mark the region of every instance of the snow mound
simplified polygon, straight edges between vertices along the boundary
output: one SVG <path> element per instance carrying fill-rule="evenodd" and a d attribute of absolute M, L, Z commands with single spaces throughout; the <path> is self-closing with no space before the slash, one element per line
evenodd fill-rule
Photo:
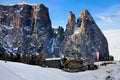
<path fill-rule="evenodd" d="M 10 62 L 5 63 L 4 61 L 0 61 L 0 80 L 81 80 L 79 79 L 84 80 L 120 80 L 120 75 L 119 77 L 120 71 L 120 62 L 114 62 L 117 64 L 110 64 L 106 66 L 102 66 L 102 67 L 100 66 L 98 70 L 94 70 L 81 72 L 73 73 L 64 72 L 64 71 L 58 69 L 48 68 L 43 68 L 38 66 L 34 66 L 20 63 Z M 103 62 L 101 62 L 96 63 L 99 64 Z"/>

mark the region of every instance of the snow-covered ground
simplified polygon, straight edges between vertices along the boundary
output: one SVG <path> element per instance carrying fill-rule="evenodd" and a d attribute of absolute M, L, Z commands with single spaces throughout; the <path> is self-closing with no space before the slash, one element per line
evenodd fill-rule
<path fill-rule="evenodd" d="M 43 68 L 38 66 L 34 66 L 21 63 L 9 62 L 5 63 L 4 61 L 0 61 L 0 80 L 120 80 L 120 75 L 119 77 L 120 71 L 120 62 L 115 62 L 118 64 L 110 64 L 105 67 L 106 66 L 99 67 L 99 69 L 97 70 L 86 71 L 82 72 L 72 73 L 65 72 L 61 70 L 57 69 L 49 68 Z"/>
<path fill-rule="evenodd" d="M 103 32 L 106 37 L 108 41 L 109 48 L 110 54 L 114 56 L 115 60 L 120 60 L 120 43 L 119 45 L 120 41 L 120 29 L 111 29 L 113 30 L 109 30 L 103 31 Z"/>

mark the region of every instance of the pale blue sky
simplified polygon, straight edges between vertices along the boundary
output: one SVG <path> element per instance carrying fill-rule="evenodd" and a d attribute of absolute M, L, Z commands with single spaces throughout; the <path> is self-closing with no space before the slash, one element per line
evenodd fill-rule
<path fill-rule="evenodd" d="M 52 22 L 52 26 L 54 27 L 58 27 L 59 25 L 65 27 L 67 22 L 67 18 L 69 13 L 69 11 L 71 11 L 75 14 L 78 19 L 80 12 L 81 11 L 85 9 L 88 9 L 91 14 L 94 18 L 99 27 L 103 30 L 118 28 L 120 28 L 120 0 L 0 0 L 0 4 L 15 4 L 19 2 L 25 2 L 31 4 L 38 4 L 42 3 L 47 7 L 49 8 L 50 17 Z"/>

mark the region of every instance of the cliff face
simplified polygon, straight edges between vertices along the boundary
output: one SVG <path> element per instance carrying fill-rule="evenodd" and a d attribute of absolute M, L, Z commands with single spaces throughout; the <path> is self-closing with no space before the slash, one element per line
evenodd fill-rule
<path fill-rule="evenodd" d="M 46 54 L 50 57 L 58 57 L 63 54 L 64 55 L 74 57 L 78 56 L 81 57 L 86 57 L 95 58 L 95 54 L 98 53 L 100 54 L 100 60 L 108 60 L 105 58 L 109 56 L 108 48 L 108 44 L 106 39 L 96 24 L 93 18 L 88 11 L 89 10 L 83 10 L 80 14 L 80 15 L 76 22 L 76 18 L 74 14 L 70 11 L 69 16 L 68 14 L 68 19 L 65 32 L 64 29 L 61 27 L 60 27 L 56 29 L 52 29 L 51 26 L 51 21 L 49 15 L 48 8 L 46 7 L 42 4 L 35 5 L 23 4 L 18 4 L 14 5 L 10 5 L 8 6 L 0 5 L 0 50 L 4 50 L 8 53 L 12 53 L 17 54 L 17 53 L 22 54 L 39 54 L 41 53 Z"/>
<path fill-rule="evenodd" d="M 108 45 L 107 41 L 105 37 L 100 30 L 96 24 L 94 20 L 88 11 L 89 10 L 84 10 L 80 13 L 80 17 L 77 19 L 77 23 L 71 27 L 75 28 L 73 29 L 74 31 L 72 35 L 69 36 L 71 37 L 66 37 L 66 39 L 64 39 L 63 43 L 64 41 L 64 43 L 62 47 L 62 53 L 68 56 L 75 56 L 73 57 L 77 56 L 86 57 L 95 58 L 96 53 L 99 53 L 100 59 L 101 60 L 108 60 L 107 58 L 109 55 L 108 49 Z M 66 27 L 70 27 L 72 26 L 68 26 Z M 74 18 L 73 19 L 74 21 Z"/>
<path fill-rule="evenodd" d="M 60 57 L 61 50 L 60 49 L 62 45 L 61 44 L 63 43 L 64 37 L 65 31 L 64 33 L 64 28 L 63 28 L 59 26 L 57 29 L 54 29 L 54 39 L 53 37 L 54 41 L 53 44 L 52 48 L 53 46 L 53 51 L 54 57 Z"/>
<path fill-rule="evenodd" d="M 48 8 L 43 5 L 44 4 L 37 5 L 19 4 L 15 4 L 17 5 L 7 6 L 0 5 L 0 30 L 1 28 L 0 37 L 0 43 L 8 52 L 21 53 L 29 54 L 36 53 L 45 53 L 50 54 L 51 50 L 51 44 L 50 39 L 51 41 L 52 33 L 51 22 L 49 17 Z"/>

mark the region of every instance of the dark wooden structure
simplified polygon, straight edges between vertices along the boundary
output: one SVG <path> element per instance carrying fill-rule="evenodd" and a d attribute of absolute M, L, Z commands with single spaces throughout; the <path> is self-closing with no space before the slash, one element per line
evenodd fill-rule
<path fill-rule="evenodd" d="M 45 61 L 46 67 L 57 68 L 62 69 L 69 72 L 75 72 L 88 70 L 92 70 L 97 68 L 96 66 L 95 68 L 94 61 L 93 59 L 83 58 L 75 58 L 65 57 L 63 58 L 49 58 L 45 59 Z"/>
<path fill-rule="evenodd" d="M 89 70 L 93 70 L 94 68 L 94 60 L 85 58 L 67 58 L 64 64 L 64 70 L 66 71 L 73 72 L 82 71 Z"/>
<path fill-rule="evenodd" d="M 61 58 L 47 58 L 46 57 L 45 62 L 46 67 L 54 68 L 58 68 L 61 69 L 62 67 L 61 68 L 62 60 Z"/>

